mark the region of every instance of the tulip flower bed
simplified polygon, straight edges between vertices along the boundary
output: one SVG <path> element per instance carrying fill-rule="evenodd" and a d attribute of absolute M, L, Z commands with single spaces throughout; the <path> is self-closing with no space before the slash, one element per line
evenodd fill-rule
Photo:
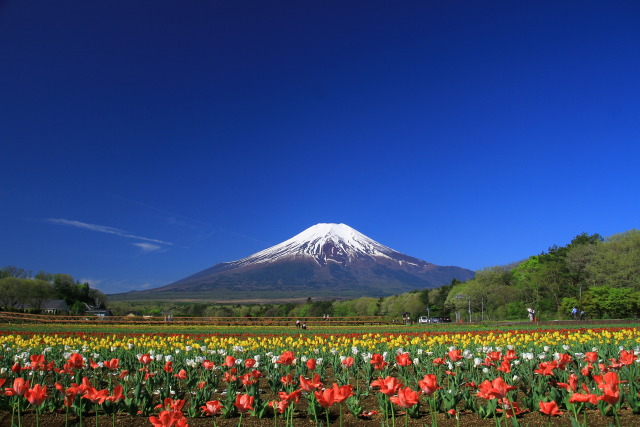
<path fill-rule="evenodd" d="M 0 329 L 0 425 L 39 426 L 68 425 L 213 426 L 246 425 L 499 425 L 640 425 L 639 369 L 640 327 L 501 331 L 428 331 L 413 328 L 356 333 L 319 330 L 302 334 L 283 329 L 280 333 L 246 333 L 246 328 L 210 334 L 126 333 L 124 328 L 113 327 L 115 333 L 13 331 Z"/>

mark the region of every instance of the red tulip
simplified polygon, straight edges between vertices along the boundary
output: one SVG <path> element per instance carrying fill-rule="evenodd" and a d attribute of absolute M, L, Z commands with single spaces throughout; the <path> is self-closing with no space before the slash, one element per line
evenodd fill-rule
<path fill-rule="evenodd" d="M 559 355 L 559 359 L 557 360 L 557 364 L 558 368 L 564 370 L 567 364 L 572 361 L 572 356 L 568 354 L 564 353 Z"/>
<path fill-rule="evenodd" d="M 404 385 L 398 381 L 395 377 L 389 376 L 384 379 L 379 378 L 371 383 L 371 387 L 380 387 L 379 391 L 384 394 L 388 396 L 394 395 L 399 388 Z"/>
<path fill-rule="evenodd" d="M 104 367 L 110 370 L 114 370 L 119 369 L 119 359 L 112 358 L 112 359 L 108 361 L 104 361 L 103 364 Z"/>
<path fill-rule="evenodd" d="M 326 388 L 320 392 L 315 390 L 314 394 L 318 401 L 321 406 L 325 409 L 336 403 L 341 403 L 353 394 L 351 385 L 338 386 L 335 382 L 331 388 Z"/>
<path fill-rule="evenodd" d="M 559 409 L 556 402 L 555 401 L 547 402 L 539 401 L 540 412 L 550 416 L 562 415 L 562 413 Z"/>
<path fill-rule="evenodd" d="M 418 385 L 421 389 L 424 394 L 428 396 L 435 392 L 437 390 L 443 388 L 437 384 L 437 376 L 432 374 L 428 374 L 423 376 L 422 380 L 418 381 Z"/>
<path fill-rule="evenodd" d="M 511 371 L 511 363 L 506 360 L 504 360 L 501 362 L 501 366 L 496 368 L 498 370 L 504 373 L 510 373 Z"/>
<path fill-rule="evenodd" d="M 165 398 L 162 404 L 158 404 L 155 409 L 159 409 L 161 408 L 174 412 L 181 412 L 187 400 L 183 399 L 177 399 Z"/>
<path fill-rule="evenodd" d="M 72 369 L 82 369 L 84 366 L 84 359 L 81 354 L 76 353 L 72 353 L 69 358 L 68 361 L 69 364 Z"/>
<path fill-rule="evenodd" d="M 249 410 L 253 410 L 254 408 L 252 406 L 254 402 L 254 397 L 245 394 L 241 394 L 236 397 L 236 400 L 234 404 L 238 410 L 242 413 L 246 412 Z"/>
<path fill-rule="evenodd" d="M 419 397 L 421 393 L 420 391 L 414 391 L 409 387 L 398 389 L 398 395 L 390 397 L 390 401 L 403 408 L 409 408 L 414 406 L 419 403 Z"/>
<path fill-rule="evenodd" d="M 597 405 L 598 400 L 598 396 L 594 394 L 590 394 L 574 393 L 569 400 L 569 403 L 582 403 L 586 402 L 590 403 L 594 405 Z"/>
<path fill-rule="evenodd" d="M 235 364 L 236 359 L 232 356 L 229 355 L 225 357 L 225 361 L 223 364 L 223 366 L 225 366 L 229 368 L 231 368 L 236 365 Z"/>
<path fill-rule="evenodd" d="M 106 399 L 109 395 L 109 390 L 105 389 L 99 391 L 91 386 L 82 397 L 89 400 L 95 404 L 103 404 Z"/>
<path fill-rule="evenodd" d="M 460 361 L 463 358 L 461 350 L 455 349 L 452 350 L 447 353 L 447 354 L 450 360 L 455 363 L 456 362 Z"/>
<path fill-rule="evenodd" d="M 613 405 L 619 401 L 620 397 L 619 383 L 620 383 L 617 372 L 607 372 L 602 379 L 602 383 L 598 384 L 598 388 L 602 389 L 604 393 L 603 395 L 598 397 L 598 400 L 601 400 Z"/>
<path fill-rule="evenodd" d="M 278 393 L 279 399 L 291 402 L 298 403 L 302 391 L 303 390 L 299 389 L 290 393 L 282 392 L 282 391 Z"/>
<path fill-rule="evenodd" d="M 511 402 L 508 398 L 504 398 L 502 404 L 503 402 L 503 410 L 507 418 L 516 417 L 522 413 L 523 412 L 519 407 L 516 402 Z"/>
<path fill-rule="evenodd" d="M 83 377 L 81 383 L 82 384 L 77 385 L 79 384 L 72 383 L 72 386 L 77 388 L 78 389 L 78 393 L 83 394 L 92 387 L 88 378 L 87 377 Z"/>
<path fill-rule="evenodd" d="M 581 369 L 581 374 L 584 376 L 589 376 L 593 368 L 593 366 L 591 362 L 588 362 L 586 366 Z"/>
<path fill-rule="evenodd" d="M 220 413 L 222 409 L 223 406 L 220 401 L 216 400 L 212 400 L 205 403 L 205 406 L 201 406 L 201 409 L 204 414 L 207 415 L 213 416 Z"/>
<path fill-rule="evenodd" d="M 516 354 L 515 350 L 511 349 L 509 350 L 508 350 L 506 355 L 504 356 L 504 360 L 510 362 L 518 358 Z"/>
<path fill-rule="evenodd" d="M 214 363 L 208 360 L 204 360 L 202 363 L 203 368 L 207 370 L 212 370 L 215 365 Z"/>
<path fill-rule="evenodd" d="M 290 406 L 291 402 L 286 400 L 283 400 L 279 401 L 274 401 L 270 402 L 270 405 L 281 414 Z"/>
<path fill-rule="evenodd" d="M 381 370 L 382 370 L 389 364 L 384 359 L 382 355 L 376 353 L 372 355 L 370 362 L 373 365 L 374 369 Z"/>
<path fill-rule="evenodd" d="M 486 380 L 478 386 L 478 396 L 487 399 L 501 399 L 505 397 L 508 392 L 515 389 L 517 387 L 507 385 L 501 376 L 492 381 Z"/>
<path fill-rule="evenodd" d="M 151 363 L 153 359 L 152 358 L 149 354 L 144 354 L 139 357 L 139 360 L 143 365 L 147 365 Z"/>
<path fill-rule="evenodd" d="M 288 365 L 292 365 L 296 359 L 292 351 L 285 351 L 285 352 L 281 354 L 276 362 L 278 364 Z"/>
<path fill-rule="evenodd" d="M 575 393 L 577 391 L 578 385 L 578 379 L 577 375 L 573 374 L 570 374 L 568 379 L 568 383 L 557 383 L 557 386 L 566 390 L 569 390 Z"/>
<path fill-rule="evenodd" d="M 256 360 L 251 358 L 247 358 L 246 360 L 245 358 L 244 364 L 245 368 L 250 369 L 254 367 L 256 363 Z"/>
<path fill-rule="evenodd" d="M 412 363 L 409 353 L 405 352 L 396 356 L 396 361 L 398 365 L 406 367 L 407 366 L 411 365 Z"/>
<path fill-rule="evenodd" d="M 246 387 L 257 383 L 258 382 L 258 378 L 256 378 L 248 373 L 239 377 L 240 382 Z"/>
<path fill-rule="evenodd" d="M 42 387 L 40 384 L 36 384 L 34 387 L 29 389 L 24 393 L 24 397 L 28 400 L 31 405 L 37 406 L 43 403 L 48 396 L 46 393 L 46 387 Z"/>
<path fill-rule="evenodd" d="M 5 388 L 5 394 L 9 396 L 23 396 L 30 387 L 29 381 L 26 381 L 22 378 L 19 377 L 14 379 L 13 387 L 9 388 Z"/>
<path fill-rule="evenodd" d="M 306 366 L 308 370 L 312 371 L 316 369 L 316 360 L 312 358 L 306 361 Z"/>
<path fill-rule="evenodd" d="M 64 395 L 64 405 L 68 408 L 72 406 L 74 402 L 76 396 L 79 390 L 75 387 L 70 387 L 66 389 L 60 384 L 59 383 L 55 383 L 55 387 Z"/>
<path fill-rule="evenodd" d="M 597 363 L 599 357 L 597 352 L 586 352 L 585 354 L 585 358 L 588 362 L 593 363 Z"/>
<path fill-rule="evenodd" d="M 500 361 L 502 359 L 502 355 L 500 351 L 492 351 L 487 354 L 487 358 L 494 362 Z M 462 356 L 459 350 L 453 350 L 458 352 L 458 356 Z M 458 361 L 452 359 L 453 362 Z"/>
<path fill-rule="evenodd" d="M 346 368 L 352 367 L 355 361 L 353 357 L 347 357 L 341 362 L 343 366 L 348 367 Z"/>
<path fill-rule="evenodd" d="M 326 388 L 321 391 L 314 391 L 314 394 L 318 402 L 323 408 L 327 409 L 338 401 L 335 398 L 335 390 L 332 388 Z"/>
<path fill-rule="evenodd" d="M 43 370 L 45 367 L 46 362 L 45 357 L 44 355 L 31 355 L 30 358 L 30 369 L 35 370 Z"/>
<path fill-rule="evenodd" d="M 550 362 L 542 362 L 538 365 L 538 369 L 534 370 L 534 372 L 544 376 L 550 376 L 555 375 L 554 368 L 555 370 L 558 366 L 556 361 L 552 361 Z"/>
<path fill-rule="evenodd" d="M 292 375 L 291 374 L 287 374 L 287 375 L 281 377 L 280 381 L 283 385 L 287 386 L 290 385 L 294 385 L 294 379 Z"/>
<path fill-rule="evenodd" d="M 175 427 L 186 426 L 186 419 L 183 414 L 179 411 L 172 411 L 164 410 L 157 416 L 159 417 L 153 416 L 149 417 L 149 420 L 154 427 Z"/>
<path fill-rule="evenodd" d="M 349 384 L 338 387 L 334 382 L 333 387 L 336 391 L 335 397 L 338 403 L 340 403 L 344 401 L 354 394 L 352 388 L 353 387 Z"/>
<path fill-rule="evenodd" d="M 618 360 L 619 363 L 627 366 L 632 365 L 634 361 L 638 358 L 633 352 L 630 352 L 626 350 L 621 350 Z"/>
<path fill-rule="evenodd" d="M 176 374 L 173 376 L 179 379 L 183 379 L 181 380 L 187 379 L 187 374 L 186 370 L 182 369 L 177 373 L 179 374 Z"/>
<path fill-rule="evenodd" d="M 299 379 L 300 387 L 303 391 L 309 392 L 313 391 L 322 386 L 322 384 L 320 381 L 320 376 L 317 374 L 315 374 L 313 379 L 312 380 L 308 380 L 301 375 L 300 375 Z"/>
<path fill-rule="evenodd" d="M 123 386 L 121 385 L 117 385 L 113 390 L 113 394 L 107 397 L 106 400 L 110 401 L 115 403 L 119 401 L 124 397 L 123 392 Z"/>

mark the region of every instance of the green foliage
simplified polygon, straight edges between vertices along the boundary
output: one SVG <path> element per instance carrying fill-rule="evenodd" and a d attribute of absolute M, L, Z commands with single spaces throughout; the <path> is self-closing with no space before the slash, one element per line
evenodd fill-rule
<path fill-rule="evenodd" d="M 603 318 L 607 319 L 612 318 L 622 318 L 635 317 L 639 315 L 639 310 L 640 292 L 634 290 L 629 288 L 614 288 L 606 286 L 594 287 L 590 289 L 583 295 L 582 304 L 583 309 L 588 317 Z"/>
<path fill-rule="evenodd" d="M 590 281 L 597 285 L 602 285 L 614 287 L 628 287 L 636 290 L 640 290 L 640 247 L 640 231 L 634 229 L 630 231 L 609 237 L 606 241 L 599 245 L 596 256 L 594 256 L 586 267 Z"/>
<path fill-rule="evenodd" d="M 526 319 L 526 307 L 533 307 L 541 318 L 567 318 L 573 305 L 585 311 L 590 318 L 616 318 L 640 315 L 640 231 L 632 230 L 603 239 L 599 234 L 581 233 L 565 246 L 552 246 L 546 252 L 533 256 L 513 265 L 489 267 L 477 272 L 475 278 L 463 283 L 453 279 L 451 284 L 432 289 L 421 289 L 408 293 L 384 297 L 371 296 L 339 301 L 330 301 L 331 289 L 316 301 L 309 298 L 302 303 L 264 304 L 215 304 L 204 302 L 201 294 L 167 293 L 162 301 L 131 301 L 109 302 L 113 313 L 122 315 L 134 312 L 159 316 L 169 314 L 176 316 L 237 317 L 245 316 L 260 317 L 321 317 L 326 314 L 333 316 L 384 316 L 389 320 L 401 318 L 402 313 L 409 312 L 414 319 L 427 313 L 427 306 L 431 316 L 451 316 L 455 310 L 467 318 L 469 307 L 474 320 Z M 64 274 L 51 274 L 41 271 L 31 280 L 31 273 L 17 267 L 9 266 L 0 270 L 0 305 L 5 309 L 14 309 L 25 303 L 37 308 L 41 296 L 47 295 L 46 285 L 55 298 L 64 299 L 70 307 L 79 302 L 102 306 L 106 305 L 106 297 L 86 284 L 76 283 L 71 276 Z M 274 278 L 281 278 L 292 273 L 275 268 L 270 271 Z M 258 289 L 251 297 L 270 299 L 277 295 L 262 293 Z M 381 283 L 381 288 L 388 292 L 393 290 Z M 221 295 L 209 295 L 212 300 Z M 336 270 L 334 275 L 345 273 Z M 232 295 L 238 290 L 229 289 Z"/>

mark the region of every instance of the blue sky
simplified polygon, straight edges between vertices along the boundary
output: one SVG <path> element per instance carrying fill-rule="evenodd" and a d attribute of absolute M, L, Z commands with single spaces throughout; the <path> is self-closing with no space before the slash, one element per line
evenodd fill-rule
<path fill-rule="evenodd" d="M 439 265 L 457 265 L 475 270 L 516 261 L 568 241 L 582 232 L 610 235 L 638 227 L 640 193 L 640 3 L 634 1 L 272 1 L 13 1 L 0 2 L 0 148 L 0 265 L 70 274 L 108 293 L 162 286 L 220 262 L 242 258 L 287 239 L 318 222 L 343 222 L 391 248 Z"/>

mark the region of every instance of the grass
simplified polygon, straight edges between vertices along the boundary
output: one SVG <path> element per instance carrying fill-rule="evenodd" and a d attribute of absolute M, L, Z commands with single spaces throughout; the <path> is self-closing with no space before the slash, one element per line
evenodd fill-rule
<path fill-rule="evenodd" d="M 293 326 L 227 326 L 203 325 L 155 324 L 151 325 L 83 324 L 0 324 L 0 332 L 13 333 L 62 333 L 66 332 L 87 333 L 107 333 L 148 334 L 152 333 L 171 334 L 252 334 L 299 335 L 369 333 L 410 333 L 433 332 L 439 333 L 446 332 L 484 331 L 493 330 L 499 331 L 537 329 L 558 329 L 614 327 L 640 327 L 640 321 L 613 323 L 592 321 L 588 323 L 582 322 L 538 325 L 527 322 L 517 323 L 512 322 L 506 325 L 497 323 L 487 324 L 452 324 L 406 325 L 322 326 L 315 326 L 307 330 L 297 329 Z"/>

